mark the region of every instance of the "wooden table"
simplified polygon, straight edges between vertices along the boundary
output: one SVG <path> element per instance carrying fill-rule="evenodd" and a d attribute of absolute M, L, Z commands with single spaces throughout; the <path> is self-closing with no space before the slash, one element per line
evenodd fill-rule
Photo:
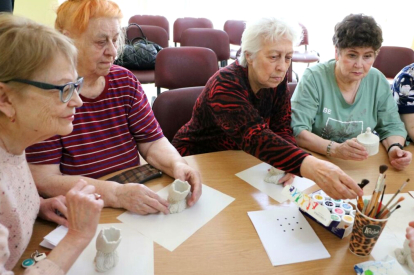
<path fill-rule="evenodd" d="M 291 275 L 300 274 L 354 274 L 353 265 L 370 259 L 355 256 L 348 251 L 349 236 L 341 240 L 317 223 L 307 218 L 310 224 L 329 252 L 331 257 L 326 259 L 275 267 L 272 266 L 255 229 L 246 212 L 275 208 L 278 203 L 266 195 L 234 175 L 261 162 L 259 160 L 241 151 L 226 151 L 186 157 L 189 164 L 200 171 L 204 184 L 235 198 L 232 203 L 172 252 L 154 243 L 155 271 L 157 275 L 177 274 L 181 275 L 188 274 L 222 274 L 287 274 Z M 366 194 L 371 194 L 379 174 L 379 165 L 386 164 L 390 167 L 387 172 L 387 193 L 394 193 L 408 177 L 413 178 L 403 192 L 414 189 L 414 170 L 412 164 L 403 171 L 398 172 L 390 166 L 384 149 L 381 145 L 379 153 L 363 162 L 347 161 L 332 159 L 331 161 L 339 166 L 358 182 L 363 178 L 367 178 L 371 182 L 364 190 Z M 55 224 L 38 220 L 35 224 L 33 237 L 22 259 L 28 258 L 34 250 L 45 251 L 38 244 L 42 241 L 43 237 L 55 228 Z M 115 218 L 125 210 L 105 208 L 102 214 L 100 223 L 113 223 L 120 222 Z M 172 178 L 165 176 L 147 183 L 150 188 L 157 191 L 172 182 Z M 22 274 L 24 269 L 17 265 L 13 271 L 17 274 Z M 410 145 L 407 150 L 414 152 L 414 146 Z M 326 159 L 325 157 L 313 154 L 319 158 Z M 318 190 L 314 186 L 309 191 Z"/>

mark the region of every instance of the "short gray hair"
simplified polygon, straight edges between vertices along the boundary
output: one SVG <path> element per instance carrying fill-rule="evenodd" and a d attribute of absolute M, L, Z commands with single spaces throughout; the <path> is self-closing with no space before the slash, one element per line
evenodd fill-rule
<path fill-rule="evenodd" d="M 302 36 L 302 29 L 298 23 L 293 23 L 281 18 L 269 17 L 265 17 L 252 22 L 248 22 L 242 36 L 241 50 L 241 54 L 239 58 L 239 62 L 241 66 L 246 67 L 247 63 L 246 52 L 252 55 L 252 59 L 262 48 L 264 41 L 271 41 L 275 42 L 283 38 L 290 40 L 294 46 L 298 45 L 301 40 Z"/>

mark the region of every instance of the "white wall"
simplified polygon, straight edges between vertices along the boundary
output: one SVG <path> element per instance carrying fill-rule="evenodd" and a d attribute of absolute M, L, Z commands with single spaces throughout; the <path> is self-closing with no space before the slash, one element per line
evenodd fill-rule
<path fill-rule="evenodd" d="M 183 17 L 206 17 L 213 21 L 214 27 L 223 30 L 224 22 L 229 19 L 246 20 L 256 17 L 268 15 L 280 15 L 284 17 L 289 17 L 302 23 L 308 28 L 310 47 L 320 52 L 322 61 L 331 59 L 334 55 L 334 50 L 332 44 L 332 37 L 335 24 L 351 13 L 362 13 L 373 16 L 383 29 L 384 45 L 412 47 L 414 36 L 414 0 L 405 0 L 389 1 L 384 5 L 385 1 L 361 0 L 332 1 L 318 0 L 311 1 L 307 0 L 282 1 L 274 0 L 233 1 L 223 0 L 211 0 L 207 1 L 193 0 L 141 0 L 137 1 L 127 0 L 113 0 L 119 4 L 124 14 L 124 25 L 126 25 L 129 18 L 136 14 L 163 15 L 169 20 L 171 37 L 172 41 L 172 26 L 176 18 Z"/>

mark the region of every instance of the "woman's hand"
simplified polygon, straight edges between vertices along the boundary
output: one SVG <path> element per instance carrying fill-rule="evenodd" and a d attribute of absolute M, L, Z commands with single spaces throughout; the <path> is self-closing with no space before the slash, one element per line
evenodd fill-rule
<path fill-rule="evenodd" d="M 334 157 L 346 160 L 354 160 L 361 161 L 367 159 L 369 155 L 365 147 L 358 143 L 356 138 L 351 139 L 344 141 L 346 142 L 340 143 L 334 143 L 333 147 L 331 150 L 331 155 Z"/>
<path fill-rule="evenodd" d="M 411 152 L 403 150 L 396 146 L 393 146 L 388 153 L 389 160 L 391 165 L 396 169 L 398 170 L 402 170 L 411 163 L 412 157 L 412 156 Z"/>
<path fill-rule="evenodd" d="M 104 204 L 102 200 L 96 197 L 95 193 L 95 187 L 92 185 L 87 185 L 86 181 L 80 180 L 66 195 L 68 230 L 67 236 L 72 237 L 77 241 L 82 241 L 87 244 L 95 235 L 100 216 L 100 214 Z"/>
<path fill-rule="evenodd" d="M 289 185 L 292 184 L 293 181 L 295 177 L 295 175 L 288 173 L 286 173 L 278 182 L 279 184 L 283 184 L 283 186 Z"/>
<path fill-rule="evenodd" d="M 412 221 L 409 223 L 409 227 L 407 227 L 406 232 L 406 237 L 409 241 L 409 245 L 411 250 L 411 257 L 414 262 L 414 221 Z"/>
<path fill-rule="evenodd" d="M 116 190 L 116 196 L 120 204 L 120 207 L 124 208 L 134 213 L 141 214 L 141 215 L 152 214 L 162 212 L 165 214 L 169 214 L 168 201 L 162 198 L 157 194 L 146 186 L 142 184 L 134 183 L 129 183 L 125 184 L 119 184 Z"/>
<path fill-rule="evenodd" d="M 302 176 L 312 180 L 327 194 L 334 199 L 352 199 L 363 195 L 363 191 L 352 178 L 351 178 L 337 166 L 331 163 L 326 161 L 320 160 L 312 156 L 307 156 L 302 163 L 300 171 Z"/>
<path fill-rule="evenodd" d="M 65 196 L 60 195 L 62 196 L 59 196 L 47 199 L 40 198 L 40 207 L 38 216 L 43 219 L 49 221 L 51 221 L 64 226 L 68 227 L 67 214 L 66 200 Z M 63 216 L 63 217 L 60 215 L 56 213 L 60 212 Z"/>
<path fill-rule="evenodd" d="M 188 181 L 191 186 L 191 197 L 188 199 L 187 203 L 190 207 L 196 203 L 200 197 L 202 193 L 202 187 L 201 178 L 199 172 L 198 172 L 187 164 L 181 163 L 177 163 L 174 167 L 173 172 L 174 178 L 177 179 L 184 181 Z"/>

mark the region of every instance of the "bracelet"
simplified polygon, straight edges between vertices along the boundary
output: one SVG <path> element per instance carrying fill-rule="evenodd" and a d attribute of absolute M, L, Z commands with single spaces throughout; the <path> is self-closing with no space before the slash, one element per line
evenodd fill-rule
<path fill-rule="evenodd" d="M 327 147 L 326 154 L 327 156 L 331 156 L 331 148 L 334 142 L 335 141 L 330 141 L 330 142 Z"/>
<path fill-rule="evenodd" d="M 402 151 L 403 150 L 403 146 L 399 143 L 395 143 L 391 144 L 388 148 L 387 153 L 389 153 L 391 148 L 395 146 L 399 147 Z"/>

